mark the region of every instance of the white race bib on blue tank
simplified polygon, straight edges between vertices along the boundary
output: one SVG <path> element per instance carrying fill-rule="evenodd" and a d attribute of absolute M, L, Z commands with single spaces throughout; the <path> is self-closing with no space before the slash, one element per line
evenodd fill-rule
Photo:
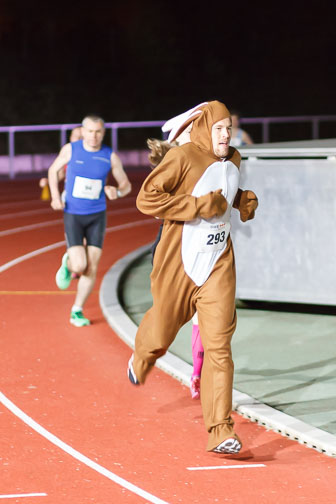
<path fill-rule="evenodd" d="M 76 175 L 75 179 L 72 194 L 74 198 L 90 199 L 91 200 L 99 199 L 102 188 L 102 181 L 99 179 L 92 179 Z"/>

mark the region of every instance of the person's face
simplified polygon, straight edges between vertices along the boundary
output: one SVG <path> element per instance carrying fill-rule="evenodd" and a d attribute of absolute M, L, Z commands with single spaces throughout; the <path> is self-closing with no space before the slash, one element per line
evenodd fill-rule
<path fill-rule="evenodd" d="M 231 117 L 232 121 L 232 127 L 234 128 L 238 128 L 239 126 L 239 117 L 237 115 L 233 114 Z"/>
<path fill-rule="evenodd" d="M 227 156 L 229 152 L 229 147 L 231 136 L 232 125 L 231 118 L 228 118 L 221 120 L 216 123 L 212 126 L 212 140 L 213 150 L 216 156 L 222 158 Z"/>
<path fill-rule="evenodd" d="M 74 142 L 79 140 L 82 139 L 81 127 L 77 127 L 73 129 L 70 135 L 70 142 Z"/>
<path fill-rule="evenodd" d="M 90 149 L 99 150 L 101 146 L 104 137 L 105 131 L 103 124 L 99 121 L 96 122 L 89 119 L 86 119 L 82 128 L 82 134 L 85 146 Z"/>
<path fill-rule="evenodd" d="M 192 129 L 192 123 L 187 126 L 187 128 L 176 138 L 176 142 L 178 145 L 182 145 L 186 143 L 190 142 L 190 133 Z"/>

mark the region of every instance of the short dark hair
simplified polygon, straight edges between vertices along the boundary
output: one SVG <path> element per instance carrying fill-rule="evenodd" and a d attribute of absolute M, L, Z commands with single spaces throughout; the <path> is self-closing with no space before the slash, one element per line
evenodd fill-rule
<path fill-rule="evenodd" d="M 82 126 L 84 126 L 84 122 L 88 119 L 94 122 L 100 122 L 105 129 L 105 123 L 104 119 L 97 115 L 93 114 L 89 114 L 85 116 L 82 122 Z"/>
<path fill-rule="evenodd" d="M 241 113 L 236 109 L 230 109 L 230 115 L 232 116 L 234 115 L 238 117 L 239 118 L 241 117 Z"/>

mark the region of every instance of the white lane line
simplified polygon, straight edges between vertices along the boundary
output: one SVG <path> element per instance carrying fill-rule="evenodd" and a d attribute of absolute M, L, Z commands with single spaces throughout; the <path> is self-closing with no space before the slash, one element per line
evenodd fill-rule
<path fill-rule="evenodd" d="M 4 230 L 0 232 L 0 237 L 7 236 L 13 234 L 19 233 L 20 232 L 24 232 L 40 228 L 47 227 L 58 224 L 63 223 L 63 218 L 61 219 L 55 219 L 38 223 L 28 225 Z M 127 207 L 127 208 L 108 211 L 106 215 L 115 215 L 122 214 L 122 215 L 138 211 L 136 207 Z"/>
<path fill-rule="evenodd" d="M 23 226 L 18 227 L 1 231 L 0 232 L 0 237 L 2 237 L 22 232 L 24 232 L 32 230 L 55 225 L 60 225 L 58 224 L 63 223 L 63 219 L 58 219 L 56 220 L 44 221 L 44 222 Z"/>
<path fill-rule="evenodd" d="M 144 220 L 130 222 L 128 223 L 110 227 L 106 228 L 106 233 L 117 231 L 134 227 L 138 227 L 144 225 L 150 225 L 157 224 L 157 221 L 153 219 L 142 219 Z"/>
<path fill-rule="evenodd" d="M 195 467 L 187 467 L 188 470 L 193 471 L 207 470 L 236 469 L 254 468 L 261 467 L 266 467 L 266 465 L 264 464 L 250 464 L 240 465 L 236 465 L 213 466 Z"/>
<path fill-rule="evenodd" d="M 20 256 L 2 265 L 0 265 L 0 273 L 1 273 L 12 267 L 33 257 L 65 245 L 65 241 L 64 240 L 39 249 L 37 249 L 22 256 Z"/>
<path fill-rule="evenodd" d="M 35 431 L 56 446 L 74 458 L 122 487 L 154 504 L 168 504 L 167 502 L 162 500 L 122 478 L 100 465 L 93 461 L 70 446 L 48 431 L 20 409 L 1 392 L 0 393 L 0 402 L 15 415 Z"/>
<path fill-rule="evenodd" d="M 40 201 L 33 199 L 35 200 L 29 200 L 20 202 L 16 202 L 0 204 L 0 211 L 3 206 L 6 210 L 11 207 L 17 208 L 15 207 L 20 206 L 30 207 L 34 205 L 42 204 L 44 206 L 39 206 L 38 208 L 30 210 L 26 210 L 19 212 L 14 212 L 6 214 L 5 212 L 0 215 L 0 220 L 5 220 L 8 218 L 12 218 L 30 215 L 41 213 L 45 213 L 47 212 L 54 213 L 48 202 L 45 207 L 44 204 L 39 202 Z M 135 198 L 129 197 L 123 197 L 123 201 L 128 202 Z"/>
<path fill-rule="evenodd" d="M 0 266 L 0 273 L 1 273 L 14 266 L 31 258 L 49 251 L 60 247 L 65 246 L 65 241 L 61 241 L 55 243 L 28 253 L 22 256 L 20 256 Z M 125 224 L 123 224 L 106 228 L 106 233 L 112 232 L 139 226 L 151 224 L 152 225 L 157 222 L 153 219 L 143 219 L 145 220 L 136 221 Z"/>
<path fill-rule="evenodd" d="M 47 207 L 30 210 L 26 210 L 21 212 L 8 213 L 8 214 L 4 213 L 0 215 L 0 220 L 5 220 L 13 218 L 22 217 L 27 217 L 29 216 L 48 213 L 48 214 L 52 215 L 53 211 L 51 207 Z"/>
<path fill-rule="evenodd" d="M 44 203 L 40 200 L 36 199 L 31 199 L 29 200 L 15 201 L 0 203 L 0 210 L 3 208 L 7 209 L 12 207 L 16 208 L 22 206 L 31 208 L 34 205 L 40 205 Z"/>
<path fill-rule="evenodd" d="M 0 499 L 18 498 L 31 497 L 41 497 L 49 495 L 45 493 L 29 493 L 27 494 L 16 494 L 0 495 Z"/>

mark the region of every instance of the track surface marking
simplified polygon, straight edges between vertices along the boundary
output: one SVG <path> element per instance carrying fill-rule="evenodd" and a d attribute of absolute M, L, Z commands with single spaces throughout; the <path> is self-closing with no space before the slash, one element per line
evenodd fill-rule
<path fill-rule="evenodd" d="M 36 423 L 71 448 L 115 476 L 121 482 L 125 481 L 147 493 L 142 496 L 106 477 L 51 442 L 3 405 L 0 406 L 1 462 L 0 496 L 28 495 L 15 500 L 23 503 L 82 504 L 91 502 L 99 504 L 150 502 L 145 495 L 171 504 L 216 503 L 255 504 L 284 503 L 334 504 L 334 483 L 336 476 L 336 460 L 298 444 L 235 415 L 236 428 L 244 443 L 242 453 L 233 457 L 205 452 L 207 437 L 203 423 L 200 402 L 191 400 L 188 388 L 155 368 L 145 386 L 134 387 L 127 381 L 126 368 L 131 351 L 109 328 L 99 307 L 98 290 L 102 277 L 112 264 L 131 251 L 153 240 L 160 224 L 134 210 L 134 197 L 109 206 L 108 228 L 119 227 L 107 233 L 95 291 L 89 299 L 84 313 L 94 322 L 90 327 L 78 329 L 69 324 L 69 311 L 74 299 L 67 294 L 61 296 L 53 281 L 63 253 L 63 245 L 47 249 L 50 245 L 64 242 L 62 223 L 0 237 L 0 265 L 13 264 L 0 273 L 0 313 L 2 370 L 0 384 L 2 395 Z M 25 206 L 20 199 L 24 195 L 27 208 L 46 210 L 33 216 L 2 219 L 1 229 L 6 230 L 52 220 L 47 203 L 38 201 L 39 191 L 36 181 L 12 182 L 3 183 L 0 193 L 8 204 L 8 213 L 21 212 Z M 6 205 L 1 202 L 2 215 L 6 214 Z M 20 256 L 26 256 L 23 261 L 12 263 Z M 29 496 L 44 493 L 45 497 Z M 32 254 L 42 248 L 44 253 Z M 143 220 L 137 226 L 131 222 Z M 75 291 L 75 282 L 69 289 Z"/>

